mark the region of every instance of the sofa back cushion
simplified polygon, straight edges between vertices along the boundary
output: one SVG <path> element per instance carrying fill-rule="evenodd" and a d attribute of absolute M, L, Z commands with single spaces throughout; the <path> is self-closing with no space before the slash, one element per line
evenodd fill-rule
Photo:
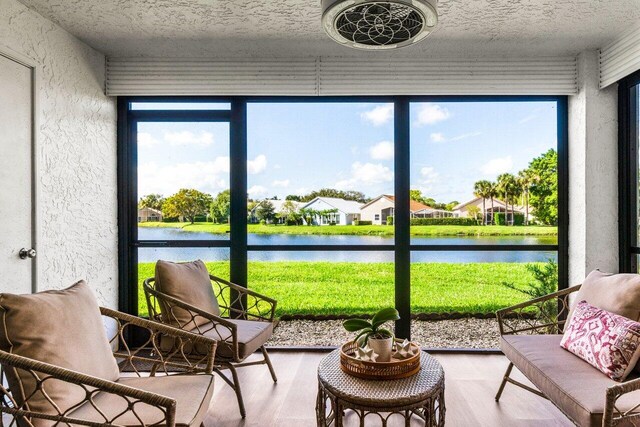
<path fill-rule="evenodd" d="M 561 341 L 561 346 L 595 367 L 615 381 L 622 381 L 630 374 L 640 357 L 640 323 L 627 318 L 593 306 L 585 301 L 581 301 L 576 306 L 571 319 Z"/>
<path fill-rule="evenodd" d="M 628 318 L 635 321 L 640 321 L 640 274 L 611 274 L 605 273 L 595 270 L 586 277 L 580 289 L 576 294 L 574 301 L 576 302 L 585 301 L 596 307 Z M 568 322 L 575 308 L 575 303 L 570 310 Z"/>
<path fill-rule="evenodd" d="M 117 380 L 119 376 L 119 369 L 110 347 L 97 301 L 92 291 L 83 280 L 66 289 L 46 291 L 30 295 L 0 294 L 0 349 L 8 352 L 111 381 Z M 27 405 L 30 410 L 50 414 L 57 414 L 56 410 L 46 397 L 47 395 L 63 413 L 85 397 L 86 393 L 81 387 L 54 379 L 44 381 L 42 390 L 36 391 L 36 379 L 26 371 L 7 367 L 6 372 L 9 386 L 17 402 L 22 405 L 28 397 Z M 37 426 L 45 426 L 55 424 L 49 421 L 33 419 L 32 423 Z"/>
<path fill-rule="evenodd" d="M 220 316 L 220 309 L 212 285 L 208 271 L 203 261 L 199 260 L 183 263 L 177 263 L 160 260 L 156 263 L 155 276 L 156 289 L 160 292 L 182 301 L 208 313 Z M 209 320 L 199 316 L 194 319 L 187 311 L 161 302 L 160 307 L 164 321 L 171 324 L 188 330 L 209 322 Z"/>

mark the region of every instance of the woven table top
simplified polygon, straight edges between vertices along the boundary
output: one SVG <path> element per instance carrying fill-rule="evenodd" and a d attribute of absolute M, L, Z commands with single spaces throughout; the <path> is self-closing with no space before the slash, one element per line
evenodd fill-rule
<path fill-rule="evenodd" d="M 324 387 L 337 397 L 351 402 L 376 406 L 401 406 L 419 402 L 427 399 L 440 391 L 444 386 L 444 370 L 437 360 L 425 352 L 421 352 L 421 369 L 419 373 L 410 377 L 396 380 L 370 380 L 358 378 L 345 373 L 340 368 L 340 348 L 325 357 L 320 363 L 318 369 L 318 379 Z"/>

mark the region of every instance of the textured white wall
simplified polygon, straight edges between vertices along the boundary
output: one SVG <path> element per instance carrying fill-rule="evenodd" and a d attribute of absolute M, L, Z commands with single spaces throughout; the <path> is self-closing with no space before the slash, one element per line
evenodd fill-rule
<path fill-rule="evenodd" d="M 105 59 L 103 55 L 84 44 L 59 27 L 15 0 L 0 0 L 0 50 L 12 50 L 30 58 L 38 65 L 39 76 L 37 148 L 40 228 L 38 248 L 39 288 L 44 289 L 65 287 L 80 279 L 86 279 L 97 293 L 101 304 L 117 307 L 117 210 L 116 177 L 116 112 L 115 99 L 103 95 Z"/>
<path fill-rule="evenodd" d="M 616 84 L 604 90 L 599 90 L 599 78 L 598 55 L 597 51 L 585 51 L 578 56 L 578 94 L 569 98 L 569 158 L 570 190 L 569 210 L 570 214 L 569 237 L 569 274 L 570 284 L 579 284 L 590 271 L 597 268 L 610 272 L 618 272 L 618 213 L 617 102 L 617 89 Z"/>

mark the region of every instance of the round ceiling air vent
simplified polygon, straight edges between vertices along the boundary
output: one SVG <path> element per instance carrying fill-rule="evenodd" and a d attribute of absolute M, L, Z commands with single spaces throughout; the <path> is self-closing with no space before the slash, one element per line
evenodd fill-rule
<path fill-rule="evenodd" d="M 394 0 L 386 1 L 364 0 L 322 0 L 322 24 L 328 35 L 337 42 L 345 46 L 361 49 L 375 50 L 380 49 L 392 49 L 411 45 L 423 39 L 431 33 L 437 24 L 438 19 L 436 5 L 438 0 Z"/>

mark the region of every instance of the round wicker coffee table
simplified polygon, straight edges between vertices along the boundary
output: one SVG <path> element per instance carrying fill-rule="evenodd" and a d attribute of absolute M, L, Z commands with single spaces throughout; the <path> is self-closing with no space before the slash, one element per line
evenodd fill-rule
<path fill-rule="evenodd" d="M 346 409 L 352 410 L 357 419 L 355 425 L 364 426 L 366 417 L 377 418 L 379 423 L 384 427 L 390 419 L 399 416 L 405 420 L 405 426 L 409 426 L 411 418 L 415 415 L 423 420 L 425 426 L 436 427 L 445 426 L 444 377 L 443 368 L 437 360 L 425 352 L 421 353 L 421 369 L 419 373 L 407 378 L 395 380 L 367 380 L 354 377 L 343 372 L 340 366 L 340 349 L 332 352 L 321 361 L 318 368 L 318 379 L 319 387 L 316 405 L 317 425 L 321 427 L 335 426 L 342 427 Z"/>

